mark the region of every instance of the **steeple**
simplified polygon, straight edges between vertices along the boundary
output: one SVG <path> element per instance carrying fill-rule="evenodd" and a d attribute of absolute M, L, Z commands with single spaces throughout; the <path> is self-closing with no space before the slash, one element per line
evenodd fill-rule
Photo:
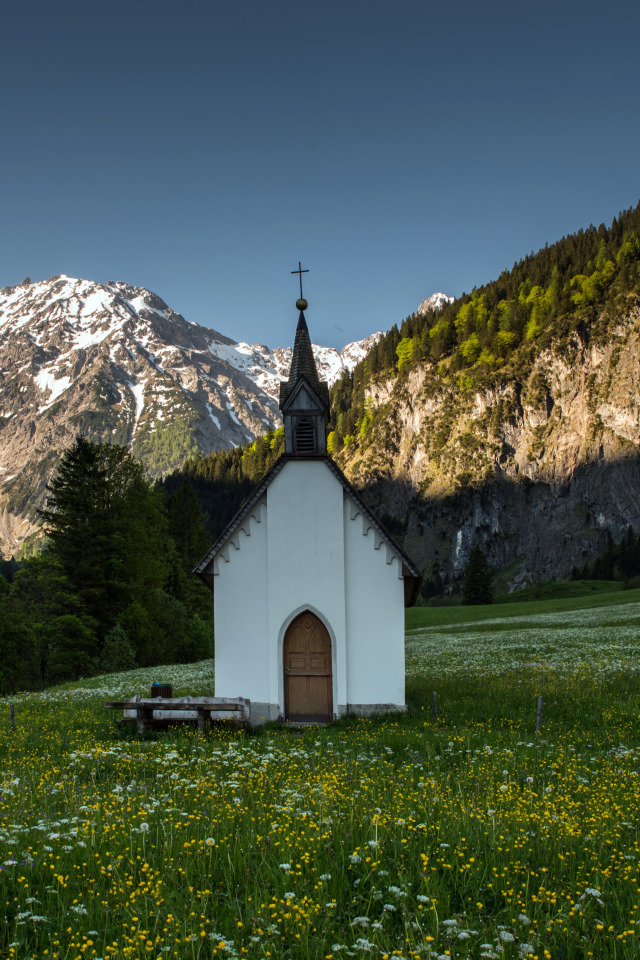
<path fill-rule="evenodd" d="M 304 312 L 309 304 L 301 295 L 296 304 L 299 313 L 289 377 L 288 381 L 280 384 L 279 406 L 283 415 L 285 430 L 285 453 L 301 456 L 312 456 L 326 453 L 326 427 L 329 411 L 329 395 L 327 383 L 319 379 Z"/>

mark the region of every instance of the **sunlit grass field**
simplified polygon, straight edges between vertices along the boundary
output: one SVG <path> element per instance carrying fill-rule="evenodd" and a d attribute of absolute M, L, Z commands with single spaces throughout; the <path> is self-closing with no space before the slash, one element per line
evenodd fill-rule
<path fill-rule="evenodd" d="M 16 730 L 9 728 L 9 700 L 0 701 L 0 902 L 7 921 L 0 925 L 0 957 L 41 958 L 379 958 L 628 958 L 640 956 L 640 890 L 638 832 L 640 805 L 640 601 L 629 592 L 607 606 L 549 607 L 558 600 L 517 606 L 412 611 L 407 634 L 407 692 L 410 714 L 372 721 L 351 720 L 302 731 L 269 728 L 252 735 L 215 729 L 201 738 L 192 729 L 141 737 L 118 729 L 103 700 L 147 691 L 152 680 L 174 682 L 174 693 L 213 693 L 211 662 L 95 678 L 67 689 L 15 696 Z M 535 737 L 537 695 L 543 695 L 543 733 Z M 432 691 L 437 692 L 438 720 L 432 718 Z"/>

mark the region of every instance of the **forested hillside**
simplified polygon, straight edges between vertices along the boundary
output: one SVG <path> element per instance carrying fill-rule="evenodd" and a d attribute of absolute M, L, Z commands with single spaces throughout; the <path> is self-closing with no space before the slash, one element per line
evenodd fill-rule
<path fill-rule="evenodd" d="M 616 217 L 610 226 L 590 227 L 527 256 L 489 283 L 436 310 L 414 314 L 390 329 L 351 372 L 347 372 L 332 386 L 329 451 L 429 576 L 434 570 L 445 586 L 459 580 L 473 542 L 479 539 L 495 568 L 513 568 L 512 584 L 570 573 L 572 566 L 581 567 L 640 521 L 635 486 L 640 437 L 637 404 L 637 364 L 640 359 L 640 204 Z M 198 490 L 212 536 L 218 534 L 283 448 L 279 430 L 240 448 L 190 460 L 166 483 L 172 490 L 186 475 Z"/>
<path fill-rule="evenodd" d="M 536 357 L 553 343 L 565 342 L 577 329 L 588 329 L 590 338 L 604 338 L 608 329 L 636 299 L 640 288 L 640 204 L 615 218 L 610 226 L 590 227 L 531 254 L 491 282 L 434 311 L 407 317 L 399 327 L 395 324 L 352 372 L 344 374 L 331 390 L 333 433 L 329 442 L 334 453 L 368 432 L 375 412 L 366 391 L 370 383 L 406 374 L 418 364 L 429 363 L 434 390 L 444 379 L 454 383 L 460 391 L 469 391 L 526 375 Z"/>

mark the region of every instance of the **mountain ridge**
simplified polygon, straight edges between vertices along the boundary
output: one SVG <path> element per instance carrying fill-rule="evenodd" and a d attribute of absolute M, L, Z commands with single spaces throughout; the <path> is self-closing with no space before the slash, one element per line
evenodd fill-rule
<path fill-rule="evenodd" d="M 45 281 L 27 282 L 0 290 L 0 550 L 11 553 L 38 528 L 36 508 L 42 506 L 45 486 L 61 452 L 79 434 L 128 445 L 153 476 L 160 476 L 177 466 L 189 455 L 236 447 L 279 425 L 278 389 L 290 366 L 291 349 L 244 343 L 187 320 L 153 292 L 117 280 L 103 283 L 59 275 Z M 313 345 L 320 376 L 330 382 L 360 361 L 381 334 L 374 334 L 363 341 L 347 344 L 342 351 Z"/>

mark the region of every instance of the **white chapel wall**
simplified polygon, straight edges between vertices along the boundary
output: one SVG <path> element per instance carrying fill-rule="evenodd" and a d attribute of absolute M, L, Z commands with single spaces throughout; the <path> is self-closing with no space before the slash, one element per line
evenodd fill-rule
<path fill-rule="evenodd" d="M 334 672 L 333 706 L 335 712 L 346 704 L 345 649 L 344 553 L 342 516 L 343 488 L 324 462 L 310 460 L 292 461 L 277 475 L 267 490 L 269 523 L 268 562 L 269 574 L 269 593 L 268 634 L 276 652 L 270 664 L 270 684 L 272 700 L 284 710 L 284 693 L 282 651 L 284 628 L 295 612 L 309 607 L 325 622 L 332 638 Z"/>
<path fill-rule="evenodd" d="M 344 507 L 346 589 L 347 604 L 346 615 L 348 642 L 347 657 L 348 703 L 354 705 L 375 704 L 405 706 L 404 618 L 404 585 L 398 560 L 395 556 L 387 563 L 390 555 L 384 542 L 375 550 L 376 542 L 380 542 L 373 527 L 364 536 L 363 516 L 361 512 L 352 520 L 353 511 L 351 500 L 345 496 Z"/>
<path fill-rule="evenodd" d="M 259 509 L 260 523 L 252 516 L 247 518 L 231 538 L 240 548 L 228 542 L 215 564 L 219 574 L 214 577 L 214 610 L 216 641 L 215 664 L 215 696 L 243 697 L 259 702 L 269 702 L 269 638 L 267 627 L 268 560 L 267 549 L 267 510 L 264 504 L 252 510 L 255 515 Z M 250 532 L 248 538 L 242 528 Z"/>

